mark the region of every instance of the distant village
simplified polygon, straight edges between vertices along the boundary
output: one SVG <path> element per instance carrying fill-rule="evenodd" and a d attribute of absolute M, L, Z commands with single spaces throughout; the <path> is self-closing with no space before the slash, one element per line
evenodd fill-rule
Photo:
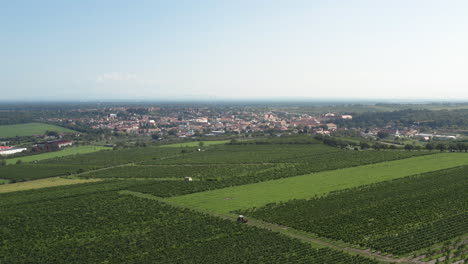
<path fill-rule="evenodd" d="M 45 118 L 45 123 L 55 124 L 77 130 L 84 127 L 90 131 L 106 131 L 115 135 L 131 135 L 150 136 L 154 140 L 195 138 L 200 137 L 244 135 L 245 136 L 263 134 L 278 135 L 286 133 L 290 134 L 299 133 L 307 134 L 338 135 L 350 132 L 355 136 L 366 138 L 414 138 L 422 141 L 458 139 L 458 135 L 454 135 L 420 132 L 417 125 L 410 127 L 395 127 L 390 124 L 383 127 L 361 128 L 352 128 L 338 127 L 337 123 L 354 119 L 350 114 L 328 113 L 313 115 L 283 111 L 261 111 L 255 108 L 246 108 L 241 111 L 237 110 L 205 108 L 168 108 L 151 107 L 145 108 L 115 107 L 113 108 L 91 109 L 76 109 L 71 112 L 64 114 L 65 118 Z M 79 133 L 67 138 L 65 133 L 56 133 L 56 135 L 34 135 L 34 144 L 23 147 L 13 147 L 7 142 L 0 142 L 0 156 L 10 155 L 22 152 L 28 149 L 32 152 L 42 152 L 55 151 L 74 144 L 73 140 L 80 137 Z"/>
<path fill-rule="evenodd" d="M 271 131 L 289 131 L 293 133 L 297 133 L 305 129 L 309 133 L 315 133 L 327 135 L 338 129 L 337 125 L 332 121 L 339 119 L 352 119 L 352 115 L 342 115 L 335 113 L 329 113 L 317 116 L 291 114 L 287 112 L 251 112 L 247 111 L 237 112 L 233 111 L 219 112 L 214 113 L 210 110 L 206 109 L 184 109 L 182 118 L 178 112 L 163 116 L 159 116 L 152 114 L 143 114 L 121 115 L 118 113 L 127 113 L 130 108 L 121 107 L 107 109 L 108 114 L 100 117 L 87 117 L 64 119 L 49 119 L 48 122 L 58 122 L 73 125 L 80 123 L 85 123 L 90 125 L 94 129 L 104 129 L 119 132 L 148 135 L 172 135 L 180 138 L 184 138 L 196 136 L 212 136 L 228 134 L 238 134 Z M 155 107 L 147 109 L 149 112 L 160 109 Z M 99 111 L 96 109 L 88 109 L 82 111 Z"/>

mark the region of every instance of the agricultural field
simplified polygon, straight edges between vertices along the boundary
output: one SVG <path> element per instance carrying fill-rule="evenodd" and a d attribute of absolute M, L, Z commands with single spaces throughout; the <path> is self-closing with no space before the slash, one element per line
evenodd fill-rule
<path fill-rule="evenodd" d="M 378 263 L 372 257 L 387 263 L 398 259 L 391 256 L 383 256 L 380 252 L 401 256 L 403 263 L 410 253 L 426 251 L 435 244 L 442 249 L 431 249 L 426 258 L 433 261 L 442 250 L 460 259 L 464 251 L 460 236 L 465 235 L 467 199 L 465 192 L 468 166 L 468 153 L 445 153 L 424 151 L 376 150 L 357 151 L 335 148 L 309 138 L 280 139 L 272 138 L 207 145 L 197 152 L 198 142 L 192 142 L 193 146 L 158 146 L 112 149 L 40 160 L 36 163 L 24 163 L 0 167 L 0 179 L 17 183 L 0 185 L 1 226 L 0 263 L 53 262 L 58 259 L 68 263 L 352 263 Z M 246 225 L 235 223 L 235 214 L 243 213 L 252 221 Z M 313 214 L 309 206 L 320 209 L 320 213 Z M 191 177 L 194 181 L 184 181 L 183 177 Z M 333 229 L 342 221 L 343 227 Z M 450 241 L 450 246 L 440 246 Z M 429 237 L 423 233 L 435 234 Z"/>
<path fill-rule="evenodd" d="M 231 211 L 263 206 L 269 203 L 286 202 L 292 199 L 305 199 L 335 191 L 413 175 L 443 169 L 464 165 L 468 165 L 468 155 L 464 153 L 444 153 L 410 158 L 348 168 L 326 171 L 281 179 L 214 190 L 169 198 L 173 202 L 196 208 L 200 208 L 221 213 L 227 213 Z M 151 184 L 133 189 L 137 190 L 149 191 Z"/>
<path fill-rule="evenodd" d="M 226 163 L 217 162 L 212 164 L 200 163 L 176 164 L 165 164 L 169 170 L 177 171 L 182 175 L 190 176 L 198 170 L 193 168 L 201 168 L 206 167 L 205 175 L 211 176 L 198 178 L 205 182 L 194 182 L 190 184 L 182 182 L 155 182 L 132 190 L 156 195 L 162 197 L 167 197 L 218 189 L 296 176 L 322 171 L 337 169 L 390 160 L 406 158 L 418 155 L 430 154 L 425 152 L 383 151 L 342 151 L 326 146 L 320 145 L 306 146 L 300 145 L 298 146 L 285 146 L 284 149 L 301 154 L 293 158 L 284 158 L 279 162 L 240 163 L 227 163 L 228 159 L 235 160 L 237 156 L 235 152 L 224 157 Z M 143 171 L 147 171 L 147 175 L 156 175 L 158 170 L 165 167 L 153 165 L 154 168 L 135 167 L 134 172 L 130 172 L 131 168 L 120 167 L 110 172 L 102 171 L 92 175 L 110 177 L 117 175 L 128 177 L 141 177 Z M 187 161 L 203 159 L 210 162 L 209 158 L 203 157 L 204 153 L 196 153 L 192 155 L 182 155 L 174 158 Z M 258 156 L 262 161 L 269 158 L 277 158 L 277 151 L 268 156 L 267 152 L 275 148 L 282 150 L 281 146 L 261 146 L 266 155 Z M 221 166 L 233 168 L 219 175 Z M 241 146 L 247 150 L 252 150 L 252 146 Z M 248 172 L 243 171 L 246 166 L 250 166 Z M 319 154 L 322 149 L 329 152 Z M 234 146 L 238 151 L 242 147 Z M 227 145 L 222 151 L 231 147 Z M 251 162 L 257 161 L 253 157 Z M 160 162 L 172 161 L 168 159 Z M 209 156 L 214 155 L 208 151 Z M 211 175 L 217 176 L 213 179 Z M 248 155 L 249 151 L 244 153 Z"/>
<path fill-rule="evenodd" d="M 353 160 L 357 165 L 379 162 L 389 160 L 406 158 L 414 156 L 434 154 L 429 152 L 415 151 L 411 152 L 407 151 L 361 151 L 343 150 L 321 144 L 280 144 L 252 145 L 230 145 L 214 146 L 200 152 L 194 152 L 169 159 L 142 162 L 141 165 L 170 164 L 248 164 L 269 163 L 273 164 L 290 163 L 308 163 L 314 165 L 325 160 L 333 160 L 328 163 L 332 167 L 339 167 L 341 164 L 335 165 L 336 161 L 347 160 Z"/>
<path fill-rule="evenodd" d="M 0 180 L 0 185 L 4 184 L 9 183 L 9 180 L 1 179 Z"/>
<path fill-rule="evenodd" d="M 113 168 L 109 169 L 90 173 L 86 175 L 87 177 L 100 178 L 178 178 L 191 177 L 195 179 L 207 179 L 218 180 L 226 178 L 247 176 L 251 172 L 271 168 L 271 165 L 254 164 L 242 165 L 194 165 L 190 164 L 186 165 L 136 165 L 132 164 L 132 165 Z"/>
<path fill-rule="evenodd" d="M 82 165 L 87 165 L 99 167 L 108 167 L 130 163 L 141 162 L 157 161 L 161 159 L 169 159 L 181 155 L 181 148 L 164 148 L 151 146 L 153 147 L 139 147 L 133 148 L 101 151 L 97 152 L 79 155 L 56 158 L 47 160 L 40 162 L 46 164 L 59 164 Z M 186 154 L 187 155 L 191 155 L 191 153 Z"/>
<path fill-rule="evenodd" d="M 42 135 L 46 133 L 46 131 L 55 131 L 61 133 L 75 133 L 77 132 L 63 127 L 41 123 L 26 123 L 28 124 L 5 125 L 0 125 L 0 138 L 9 138 L 19 136 L 23 136 Z"/>
<path fill-rule="evenodd" d="M 263 207 L 241 212 L 256 218 L 314 233 L 321 236 L 345 241 L 359 246 L 399 255 L 409 253 L 468 233 L 468 196 L 466 192 L 468 188 L 468 165 L 399 179 L 332 193 L 326 196 L 305 200 L 294 200 L 286 203 L 276 204 L 269 204 Z"/>
<path fill-rule="evenodd" d="M 228 140 L 220 140 L 216 141 L 198 141 L 179 143 L 164 145 L 160 146 L 164 148 L 168 147 L 185 148 L 196 148 L 200 146 L 200 143 L 202 143 L 203 147 L 215 145 L 219 145 L 228 143 L 230 141 Z"/>
<path fill-rule="evenodd" d="M 145 147 L 139 148 L 112 150 L 105 150 L 83 154 L 78 154 L 67 156 L 50 158 L 45 160 L 42 160 L 37 163 L 27 163 L 11 165 L 0 167 L 0 179 L 8 179 L 18 181 L 37 179 L 75 174 L 110 167 L 142 161 L 169 158 L 175 155 L 180 155 L 180 149 L 176 148 Z"/>
<path fill-rule="evenodd" d="M 167 159 L 163 161 L 151 162 L 147 162 L 143 164 L 211 164 L 220 163 L 231 164 L 235 163 L 239 164 L 244 163 L 267 163 L 280 162 L 284 159 L 292 159 L 296 157 L 301 157 L 321 153 L 336 152 L 340 150 L 320 144 L 315 145 L 223 145 L 213 146 L 201 152 L 191 153 L 171 159 Z"/>
<path fill-rule="evenodd" d="M 36 189 L 66 185 L 79 184 L 99 181 L 99 179 L 78 179 L 56 178 L 46 178 L 48 179 L 43 179 L 31 181 L 22 182 L 13 184 L 6 184 L 0 185 L 0 193 L 3 193 L 20 191 Z"/>
<path fill-rule="evenodd" d="M 0 215 L 1 226 L 0 231 L 3 241 L 0 245 L 0 263 L 50 263 L 59 260 L 66 263 L 252 263 L 378 263 L 373 260 L 358 256 L 354 256 L 327 248 L 315 249 L 304 243 L 286 236 L 185 209 L 177 208 L 154 201 L 119 194 L 111 191 L 78 196 L 60 197 L 52 197 L 48 200 L 40 200 L 36 202 L 3 204 L 4 213 Z"/>
<path fill-rule="evenodd" d="M 23 162 L 28 162 L 37 161 L 55 158 L 73 155 L 79 154 L 83 154 L 95 152 L 102 150 L 109 149 L 108 147 L 98 146 L 92 146 L 86 145 L 88 146 L 79 146 L 64 148 L 63 150 L 52 152 L 45 153 L 34 155 L 16 158 L 7 159 L 5 160 L 7 164 L 15 164 L 19 159 Z"/>
<path fill-rule="evenodd" d="M 75 174 L 96 168 L 91 166 L 85 165 L 54 164 L 42 164 L 40 163 L 36 164 L 28 163 L 23 164 L 9 165 L 0 167 L 0 179 L 7 179 L 15 181 L 24 181 L 35 180 L 45 178 L 61 176 Z"/>

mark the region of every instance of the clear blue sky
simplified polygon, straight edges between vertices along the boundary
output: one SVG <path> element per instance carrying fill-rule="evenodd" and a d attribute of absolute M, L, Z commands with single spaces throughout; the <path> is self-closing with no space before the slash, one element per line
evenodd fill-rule
<path fill-rule="evenodd" d="M 0 7 L 0 100 L 29 100 L 164 99 L 287 98 L 373 98 L 396 99 L 403 98 L 468 99 L 468 1 L 395 0 L 343 1 L 246 0 L 226 1 L 219 0 L 121 1 L 115 0 L 41 1 L 3 0 Z"/>

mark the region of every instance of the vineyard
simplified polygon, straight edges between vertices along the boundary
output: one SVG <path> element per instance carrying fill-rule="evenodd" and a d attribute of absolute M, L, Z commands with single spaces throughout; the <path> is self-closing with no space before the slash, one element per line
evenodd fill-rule
<path fill-rule="evenodd" d="M 300 175 L 308 173 L 373 163 L 430 154 L 429 152 L 379 151 L 346 151 L 319 144 L 280 144 L 276 145 L 213 145 L 200 152 L 195 151 L 184 153 L 181 148 L 173 147 L 146 147 L 112 150 L 102 150 L 98 152 L 40 160 L 36 163 L 25 163 L 0 167 L 0 179 L 7 179 L 17 181 L 21 181 L 76 174 L 93 171 L 99 169 L 128 164 L 133 164 L 142 166 L 127 166 L 86 174 L 85 177 L 112 178 L 156 178 L 191 177 L 206 179 L 229 180 L 225 182 L 218 182 L 218 188 L 233 186 Z M 214 185 L 213 183 L 201 190 L 212 190 Z M 186 190 L 177 194 L 185 194 L 195 192 L 192 190 Z M 204 166 L 186 166 L 184 165 L 206 165 Z"/>
<path fill-rule="evenodd" d="M 81 154 L 90 153 L 102 150 L 108 149 L 108 148 L 100 146 L 85 145 L 85 146 L 70 147 L 59 151 L 50 152 L 28 156 L 16 158 L 8 159 L 6 159 L 7 164 L 14 164 L 19 160 L 20 160 L 24 163 L 25 162 L 29 162 L 42 160 L 60 157 Z"/>
<path fill-rule="evenodd" d="M 236 177 L 240 177 L 254 171 L 258 171 L 272 167 L 272 165 L 253 164 L 251 165 L 151 165 L 145 166 L 137 165 L 118 167 L 92 173 L 89 174 L 88 177 L 104 178 L 176 178 L 191 177 L 199 179 L 216 179 Z"/>
<path fill-rule="evenodd" d="M 218 184 L 226 184 L 225 188 L 217 190 L 213 188 L 209 191 L 173 197 L 169 200 L 183 205 L 210 210 L 222 213 L 227 213 L 233 210 L 237 210 L 263 206 L 269 203 L 286 202 L 292 199 L 307 199 L 319 195 L 323 195 L 329 192 L 400 178 L 422 173 L 454 167 L 468 164 L 467 156 L 462 153 L 442 153 L 384 162 L 333 170 L 329 170 L 292 177 L 285 177 L 291 172 L 286 169 L 281 169 L 284 173 L 275 173 L 276 169 L 272 168 L 272 173 L 264 173 L 265 177 L 271 179 L 256 183 L 227 186 L 231 180 L 219 181 Z M 154 189 L 149 185 L 136 188 L 133 190 L 151 193 L 158 196 L 162 196 L 159 184 L 154 184 Z M 244 177 L 239 180 L 255 180 L 255 177 Z M 278 179 L 272 180 L 276 174 Z M 341 164 L 338 159 L 335 164 Z"/>
<path fill-rule="evenodd" d="M 156 177 L 167 178 L 179 175 L 179 177 L 188 176 L 198 178 L 202 180 L 189 183 L 172 181 L 151 183 L 131 190 L 154 194 L 161 197 L 166 197 L 175 196 L 230 187 L 255 183 L 297 176 L 315 172 L 324 171 L 356 166 L 360 164 L 364 164 L 381 162 L 387 160 L 400 159 L 414 155 L 413 153 L 397 151 L 393 152 L 353 152 L 343 151 L 341 152 L 332 152 L 319 155 L 300 157 L 293 159 L 285 159 L 281 162 L 273 164 L 257 163 L 228 165 L 216 163 L 208 165 L 196 164 L 186 164 L 167 166 L 139 166 L 121 167 L 92 174 L 89 176 L 100 177 L 135 178 Z"/>
<path fill-rule="evenodd" d="M 245 263 L 378 263 L 375 261 L 357 256 L 353 256 L 330 249 L 315 249 L 297 240 L 279 234 L 240 224 L 184 209 L 180 209 L 149 200 L 120 195 L 111 191 L 107 192 L 91 193 L 81 186 L 72 188 L 75 194 L 67 196 L 58 195 L 52 191 L 47 200 L 41 200 L 43 193 L 31 192 L 29 202 L 3 204 L 2 208 L 0 232 L 2 239 L 0 246 L 0 263 L 52 263 L 56 262 L 67 263 L 228 263 L 232 262 Z M 33 200 L 34 193 L 40 196 Z M 76 194 L 80 188 L 83 194 Z"/>
<path fill-rule="evenodd" d="M 200 147 L 198 142 L 192 142 L 190 146 L 176 145 L 125 148 L 46 159 L 35 162 L 10 165 L 0 167 L 0 178 L 11 182 L 30 181 L 23 188 L 20 183 L 10 184 L 12 192 L 0 193 L 0 263 L 232 263 L 377 263 L 366 249 L 399 255 L 423 251 L 436 244 L 459 238 L 468 232 L 468 200 L 466 196 L 468 165 L 465 153 L 444 153 L 424 151 L 376 150 L 358 151 L 327 146 L 312 138 L 297 137 L 292 139 L 271 138 L 242 141 L 214 141 Z M 261 220 L 270 225 L 278 224 L 290 227 L 319 239 L 327 239 L 332 246 L 311 241 L 301 235 L 284 230 L 272 232 L 270 228 L 255 224 Z M 440 252 L 462 259 L 464 242 L 453 242 L 453 246 L 431 251 L 427 258 L 435 259 Z M 234 212 L 245 214 L 253 222 L 243 225 L 229 220 Z M 339 245 L 341 240 L 358 248 L 351 251 Z M 379 256 L 381 260 L 392 262 L 393 258 Z M 191 177 L 194 181 L 185 181 L 184 177 Z M 72 183 L 76 185 L 51 186 Z"/>
<path fill-rule="evenodd" d="M 468 188 L 468 167 L 459 167 L 425 174 L 332 193 L 326 196 L 308 200 L 295 200 L 280 204 L 270 204 L 249 212 L 242 212 L 250 216 L 314 233 L 321 236 L 349 242 L 363 247 L 367 247 L 394 254 L 400 255 L 431 246 L 436 243 L 468 233 L 468 197 L 465 193 Z"/>
<path fill-rule="evenodd" d="M 349 157 L 354 160 L 356 165 L 359 165 L 361 161 L 369 163 L 378 162 L 387 160 L 398 159 L 430 154 L 429 152 L 382 151 L 360 151 L 344 150 L 320 144 L 303 144 L 305 145 L 284 144 L 272 145 L 268 144 L 266 145 L 224 145 L 212 146 L 205 151 L 188 154 L 169 159 L 144 162 L 140 163 L 145 165 L 152 164 L 240 164 L 263 163 L 317 163 L 323 160 L 332 158 L 340 160 Z"/>
<path fill-rule="evenodd" d="M 97 167 L 83 164 L 84 165 L 80 165 L 60 164 L 58 163 L 54 164 L 43 164 L 41 163 L 35 164 L 26 163 L 24 164 L 11 165 L 0 167 L 0 178 L 13 180 L 16 181 L 23 181 L 32 180 L 51 177 L 74 174 L 79 172 L 94 169 Z"/>
<path fill-rule="evenodd" d="M 60 157 L 38 161 L 37 163 L 25 163 L 0 167 L 0 178 L 20 181 L 67 175 L 80 173 L 97 169 L 141 161 L 161 159 L 180 154 L 180 149 L 174 148 L 147 147 L 145 148 L 139 148 L 112 150 L 103 150 L 91 153 Z"/>

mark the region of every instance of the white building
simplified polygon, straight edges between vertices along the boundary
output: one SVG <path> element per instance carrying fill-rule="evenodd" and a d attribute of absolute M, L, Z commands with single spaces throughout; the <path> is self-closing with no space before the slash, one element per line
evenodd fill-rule
<path fill-rule="evenodd" d="M 28 150 L 25 148 L 10 148 L 8 149 L 4 149 L 0 150 L 0 155 L 3 156 L 10 155 L 22 152 Z"/>

